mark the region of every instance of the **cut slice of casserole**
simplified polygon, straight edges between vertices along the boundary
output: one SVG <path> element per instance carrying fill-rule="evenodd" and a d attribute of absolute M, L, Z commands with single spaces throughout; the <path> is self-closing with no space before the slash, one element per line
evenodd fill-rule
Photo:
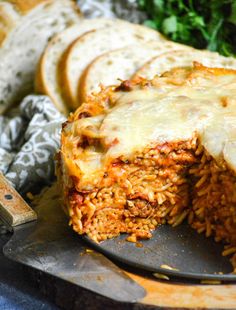
<path fill-rule="evenodd" d="M 226 244 L 225 255 L 236 252 L 236 84 L 236 70 L 209 68 L 195 62 L 192 68 L 181 68 L 175 69 L 151 80 L 140 79 L 135 81 L 123 81 L 120 86 L 104 88 L 100 93 L 89 96 L 87 100 L 63 125 L 58 170 L 59 179 L 63 186 L 64 199 L 73 229 L 80 234 L 86 234 L 94 240 L 99 241 L 114 237 L 122 233 L 128 233 L 128 241 L 152 237 L 151 231 L 161 224 L 167 223 L 176 226 L 186 219 L 193 228 L 207 236 L 213 235 L 217 241 L 221 240 Z"/>

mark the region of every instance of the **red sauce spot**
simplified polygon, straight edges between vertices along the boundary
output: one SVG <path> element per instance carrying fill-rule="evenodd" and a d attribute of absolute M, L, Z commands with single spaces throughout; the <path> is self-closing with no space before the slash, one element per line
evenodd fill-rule
<path fill-rule="evenodd" d="M 121 161 L 117 161 L 113 163 L 112 164 L 113 167 L 117 167 L 122 165 L 122 162 Z"/>
<path fill-rule="evenodd" d="M 65 121 L 67 122 L 62 123 L 62 129 L 64 129 L 67 125 L 69 122 L 70 121 Z"/>
<path fill-rule="evenodd" d="M 221 97 L 221 103 L 222 107 L 227 107 L 228 105 L 228 98 L 226 97 Z"/>
<path fill-rule="evenodd" d="M 110 146 L 113 146 L 118 144 L 119 142 L 118 138 L 116 138 L 111 142 Z"/>
<path fill-rule="evenodd" d="M 77 206 L 82 204 L 84 199 L 83 195 L 82 195 L 76 191 L 75 190 L 71 190 L 69 193 L 69 199 L 71 204 L 76 205 L 77 205 Z"/>
<path fill-rule="evenodd" d="M 132 82 L 128 80 L 123 81 L 115 90 L 118 91 L 131 91 L 133 88 Z"/>
<path fill-rule="evenodd" d="M 91 116 L 90 113 L 86 112 L 83 112 L 79 114 L 78 119 L 86 118 Z"/>

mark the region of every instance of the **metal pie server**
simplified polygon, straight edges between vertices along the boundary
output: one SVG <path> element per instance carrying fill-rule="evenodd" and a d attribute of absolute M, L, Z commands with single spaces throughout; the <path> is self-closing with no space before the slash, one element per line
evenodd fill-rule
<path fill-rule="evenodd" d="M 6 224 L 12 227 L 13 233 L 12 237 L 4 247 L 3 250 L 5 256 L 15 261 L 25 265 L 39 270 L 104 296 L 120 302 L 135 302 L 142 299 L 146 293 L 143 288 L 125 274 L 122 270 L 101 254 L 87 248 L 83 240 L 68 227 L 68 221 L 60 207 L 56 185 L 47 191 L 48 203 L 40 203 L 33 211 L 22 198 L 9 184 L 2 174 L 0 174 L 0 216 Z"/>

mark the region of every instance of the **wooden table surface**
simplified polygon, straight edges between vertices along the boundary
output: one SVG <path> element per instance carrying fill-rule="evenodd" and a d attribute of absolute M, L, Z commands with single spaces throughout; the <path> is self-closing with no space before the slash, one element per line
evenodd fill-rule
<path fill-rule="evenodd" d="M 147 294 L 144 298 L 140 303 L 144 305 L 151 305 L 159 307 L 170 308 L 187 308 L 216 309 L 236 309 L 236 284 L 220 284 L 216 285 L 186 284 L 167 282 L 162 282 L 148 278 L 129 273 L 129 276 L 146 289 Z"/>

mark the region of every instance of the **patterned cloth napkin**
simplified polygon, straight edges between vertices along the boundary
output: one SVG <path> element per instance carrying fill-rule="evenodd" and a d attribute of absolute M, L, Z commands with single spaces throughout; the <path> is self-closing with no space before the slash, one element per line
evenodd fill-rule
<path fill-rule="evenodd" d="M 83 14 L 88 18 L 92 18 L 103 17 L 112 18 L 116 17 L 118 18 L 127 20 L 131 22 L 138 23 L 142 23 L 147 17 L 146 13 L 138 10 L 137 0 L 78 0 L 77 2 Z"/>
<path fill-rule="evenodd" d="M 11 117 L 0 116 L 0 169 L 7 178 L 18 191 L 22 194 L 36 188 L 38 184 L 48 184 L 52 179 L 54 175 L 54 154 L 59 147 L 61 124 L 65 119 L 57 110 L 48 97 L 44 96 L 38 96 L 30 95 L 23 100 L 18 109 L 14 111 L 15 116 Z"/>

